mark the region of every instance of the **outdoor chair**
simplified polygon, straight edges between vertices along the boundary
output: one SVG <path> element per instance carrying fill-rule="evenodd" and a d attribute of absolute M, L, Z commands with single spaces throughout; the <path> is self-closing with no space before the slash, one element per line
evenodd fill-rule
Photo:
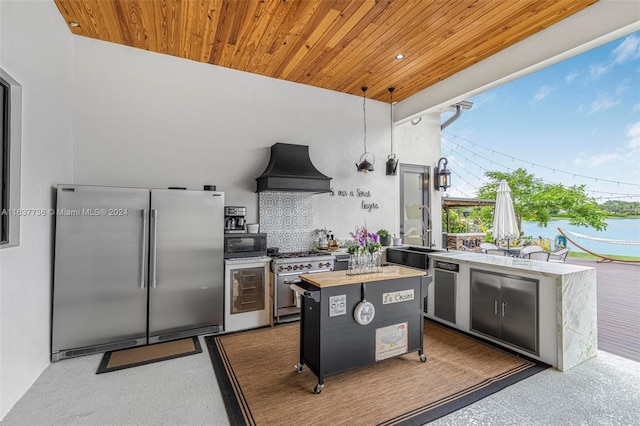
<path fill-rule="evenodd" d="M 485 251 L 485 254 L 487 254 L 499 256 L 508 256 L 508 253 L 505 251 L 497 249 L 489 249 Z"/>
<path fill-rule="evenodd" d="M 548 261 L 550 253 L 542 251 L 535 251 L 527 254 L 524 257 L 531 260 L 546 261 Z"/>
<path fill-rule="evenodd" d="M 532 244 L 530 245 L 524 246 L 520 251 L 519 256 L 525 258 L 529 254 L 535 252 L 539 252 L 543 251 L 543 248 L 538 245 Z"/>
<path fill-rule="evenodd" d="M 553 262 L 555 262 L 564 263 L 568 254 L 570 250 L 570 248 L 565 248 L 549 254 L 549 258 L 548 261 Z"/>
<path fill-rule="evenodd" d="M 489 250 L 499 250 L 499 247 L 493 244 L 484 242 L 480 244 L 480 246 L 481 252 L 486 253 L 488 249 Z"/>

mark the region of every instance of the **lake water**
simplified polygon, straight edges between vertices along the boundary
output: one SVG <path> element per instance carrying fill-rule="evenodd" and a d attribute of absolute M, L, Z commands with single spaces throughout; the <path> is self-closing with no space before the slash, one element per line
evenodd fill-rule
<path fill-rule="evenodd" d="M 568 220 L 555 220 L 548 223 L 547 227 L 541 228 L 534 222 L 522 222 L 522 229 L 525 236 L 549 238 L 552 242 L 552 247 L 556 236 L 559 235 L 557 228 L 561 228 L 568 236 L 582 246 L 596 253 L 605 254 L 635 256 L 640 257 L 640 245 L 626 245 L 607 243 L 577 237 L 566 231 L 571 231 L 592 237 L 630 241 L 640 241 L 640 219 L 615 218 L 606 220 L 608 225 L 606 231 L 596 231 L 594 228 L 569 225 Z M 568 246 L 574 251 L 582 252 L 584 251 L 576 247 L 569 241 Z"/>

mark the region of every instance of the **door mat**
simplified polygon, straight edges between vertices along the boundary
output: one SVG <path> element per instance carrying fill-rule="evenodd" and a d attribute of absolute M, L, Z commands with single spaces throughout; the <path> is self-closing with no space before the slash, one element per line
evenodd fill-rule
<path fill-rule="evenodd" d="M 200 353 L 202 350 L 198 337 L 194 337 L 149 345 L 107 352 L 104 355 L 96 374 L 110 372 L 152 363 Z"/>
<path fill-rule="evenodd" d="M 317 378 L 305 364 L 301 373 L 297 372 L 295 366 L 299 361 L 299 323 L 284 324 L 274 327 L 229 335 L 204 337 L 231 424 L 236 425 L 421 425 L 460 409 L 508 386 L 544 370 L 549 366 L 433 322 L 425 320 L 424 345 L 427 363 L 420 362 L 417 351 L 346 372 L 325 377 L 324 388 L 320 394 L 313 393 Z"/>

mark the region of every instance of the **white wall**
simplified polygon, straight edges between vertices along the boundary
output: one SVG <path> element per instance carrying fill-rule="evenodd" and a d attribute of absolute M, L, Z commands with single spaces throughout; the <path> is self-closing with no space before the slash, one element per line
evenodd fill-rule
<path fill-rule="evenodd" d="M 22 1 L 0 0 L 0 66 L 21 84 L 23 89 L 23 111 L 21 195 L 21 208 L 26 209 L 46 209 L 54 206 L 52 186 L 59 182 L 72 180 L 72 52 L 71 35 L 60 16 L 53 1 Z M 0 250 L 0 419 L 4 416 L 31 385 L 48 364 L 50 356 L 50 299 L 52 280 L 52 216 L 42 217 L 22 217 L 21 222 L 21 245 L 17 247 Z"/>
<path fill-rule="evenodd" d="M 385 162 L 390 151 L 389 104 L 367 100 L 367 148 L 376 155 L 376 170 L 366 175 L 357 173 L 355 164 L 364 150 L 363 98 L 236 71 L 86 38 L 74 38 L 75 81 L 74 128 L 75 155 L 74 166 L 76 184 L 84 184 L 165 187 L 178 185 L 200 190 L 203 184 L 216 184 L 218 190 L 225 191 L 226 205 L 243 205 L 248 207 L 248 222 L 258 219 L 258 200 L 255 180 L 264 170 L 269 160 L 271 144 L 280 142 L 309 145 L 311 159 L 320 171 L 333 178 L 332 185 L 335 190 L 353 191 L 354 196 L 341 197 L 322 194 L 314 197 L 315 227 L 330 227 L 337 236 L 344 237 L 357 225 L 364 224 L 375 230 L 379 228 L 396 229 L 398 219 L 398 177 L 385 176 Z M 404 133 L 411 135 L 409 144 L 397 139 L 400 160 L 420 164 L 436 163 L 439 153 L 439 138 L 432 138 L 430 132 L 413 128 Z M 369 212 L 362 208 L 362 200 L 379 206 Z M 357 197 L 358 190 L 369 193 L 370 197 Z"/>
<path fill-rule="evenodd" d="M 60 183 L 162 187 L 177 185 L 197 188 L 213 183 L 226 193 L 226 204 L 246 205 L 250 212 L 248 220 L 256 220 L 259 205 L 254 182 L 268 164 L 269 148 L 275 141 L 309 145 L 311 157 L 317 168 L 333 178 L 332 185 L 337 190 L 370 192 L 370 197 L 317 195 L 314 199 L 315 227 L 332 227 L 338 237 L 346 237 L 355 225 L 366 224 L 373 230 L 382 227 L 398 232 L 398 177 L 384 176 L 384 164 L 390 151 L 389 104 L 367 100 L 367 148 L 377 156 L 376 171 L 363 176 L 354 170 L 363 148 L 362 98 L 244 73 L 80 37 L 72 37 L 52 0 L 0 0 L 0 66 L 23 85 L 22 187 L 21 206 L 26 209 L 54 208 L 53 187 Z M 21 224 L 21 246 L 0 250 L 0 419 L 4 416 L 49 363 L 52 270 L 53 218 L 24 217 Z M 429 118 L 430 126 L 399 128 L 395 148 L 401 162 L 434 165 L 439 155 L 439 119 L 437 115 Z M 369 213 L 361 208 L 362 200 L 379 205 Z"/>

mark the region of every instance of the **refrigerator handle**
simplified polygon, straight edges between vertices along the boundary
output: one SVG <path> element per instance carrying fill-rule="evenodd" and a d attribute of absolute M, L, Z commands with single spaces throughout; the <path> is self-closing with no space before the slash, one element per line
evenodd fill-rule
<path fill-rule="evenodd" d="M 148 226 L 147 221 L 147 216 L 148 212 L 147 209 L 142 209 L 142 240 L 141 244 L 140 275 L 140 288 L 145 290 L 145 271 L 146 259 L 147 255 L 146 250 L 148 244 L 147 239 L 147 230 Z"/>
<path fill-rule="evenodd" d="M 150 261 L 151 287 L 156 288 L 157 286 L 156 281 L 157 281 L 156 258 L 157 249 L 156 251 L 157 221 L 157 209 L 152 209 L 151 212 L 151 246 Z"/>

